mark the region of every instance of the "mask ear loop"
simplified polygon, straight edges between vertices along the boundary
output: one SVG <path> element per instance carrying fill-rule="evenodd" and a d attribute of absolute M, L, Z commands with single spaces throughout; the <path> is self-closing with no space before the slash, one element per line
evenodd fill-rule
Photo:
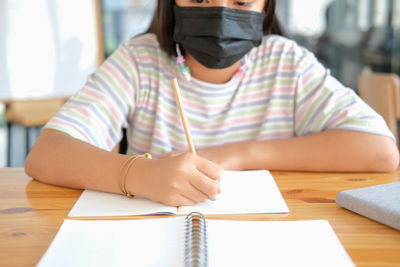
<path fill-rule="evenodd" d="M 239 77 L 243 77 L 246 71 L 247 64 L 248 60 L 247 59 L 247 55 L 245 55 L 241 60 L 241 64 L 237 72 L 237 73 Z"/>
<path fill-rule="evenodd" d="M 184 64 L 185 60 L 185 59 L 181 52 L 179 44 L 177 42 L 176 46 L 177 60 L 176 58 L 177 65 L 178 63 L 181 67 L 181 69 L 186 79 L 189 81 L 191 80 L 190 68 L 188 67 Z"/>

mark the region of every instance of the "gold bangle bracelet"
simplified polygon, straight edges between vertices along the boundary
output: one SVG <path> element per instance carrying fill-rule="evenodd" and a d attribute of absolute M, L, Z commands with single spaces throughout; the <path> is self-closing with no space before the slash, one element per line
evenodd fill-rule
<path fill-rule="evenodd" d="M 152 158 L 150 153 L 146 153 L 142 155 L 133 155 L 128 158 L 121 166 L 118 173 L 119 183 L 119 187 L 122 193 L 123 194 L 130 198 L 135 197 L 131 193 L 127 191 L 126 186 L 126 180 L 129 170 L 135 161 L 139 158 L 146 158 L 150 159 Z"/>

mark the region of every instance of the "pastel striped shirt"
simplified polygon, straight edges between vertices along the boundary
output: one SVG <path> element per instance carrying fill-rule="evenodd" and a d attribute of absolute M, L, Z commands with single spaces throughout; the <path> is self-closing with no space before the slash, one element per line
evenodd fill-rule
<path fill-rule="evenodd" d="M 248 140 L 260 140 L 282 139 L 306 135 L 331 129 L 352 130 L 380 134 L 393 137 L 381 116 L 364 103 L 351 89 L 345 87 L 329 74 L 310 52 L 284 37 L 272 35 L 264 37 L 261 45 L 251 50 L 246 56 L 245 74 L 235 74 L 226 84 L 213 84 L 194 79 L 187 81 L 175 59 L 161 50 L 154 34 L 146 34 L 123 43 L 88 80 L 85 86 L 68 100 L 62 109 L 51 119 L 45 127 L 62 131 L 76 138 L 106 150 L 112 150 L 121 139 L 121 129 L 126 127 L 128 140 L 128 155 L 149 152 L 156 158 L 174 150 L 189 150 L 171 83 L 173 76 L 178 79 L 186 113 L 194 144 L 198 148 Z"/>

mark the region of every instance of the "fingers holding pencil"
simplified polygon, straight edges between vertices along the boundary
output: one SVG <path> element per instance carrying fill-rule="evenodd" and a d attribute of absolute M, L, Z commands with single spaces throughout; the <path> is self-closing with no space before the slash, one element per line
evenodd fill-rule
<path fill-rule="evenodd" d="M 192 185 L 196 188 L 201 192 L 209 192 L 206 194 L 210 199 L 215 200 L 215 195 L 221 192 L 219 185 L 215 188 L 218 190 L 214 191 L 209 188 L 213 188 L 212 184 L 216 180 L 219 184 L 219 179 L 221 172 L 218 167 L 218 172 L 216 169 L 210 170 L 210 167 L 206 168 L 207 164 L 198 170 L 204 175 L 211 179 L 209 180 L 204 178 L 200 179 L 194 180 Z M 184 129 L 186 137 L 190 152 L 196 154 L 195 146 L 192 140 L 190 131 L 188 123 L 186 117 L 183 103 L 182 98 L 180 93 L 180 89 L 176 78 L 172 78 L 172 86 L 174 91 L 177 104 L 180 115 Z"/>

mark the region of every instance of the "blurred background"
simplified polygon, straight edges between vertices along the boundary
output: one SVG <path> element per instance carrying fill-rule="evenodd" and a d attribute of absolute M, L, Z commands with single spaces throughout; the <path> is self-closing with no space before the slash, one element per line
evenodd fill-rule
<path fill-rule="evenodd" d="M 0 142 L 0 167 L 9 166 L 23 166 L 26 155 L 41 130 L 43 120 L 30 124 L 16 115 L 18 113 L 33 113 L 12 104 L 16 102 L 46 99 L 64 99 L 78 90 L 83 84 L 86 76 L 95 70 L 98 64 L 115 50 L 122 41 L 127 40 L 146 31 L 149 25 L 156 6 L 157 0 L 0 0 L 0 92 Z M 358 92 L 359 84 L 358 79 L 364 67 L 369 67 L 372 72 L 400 74 L 400 0 L 277 0 L 279 18 L 288 36 L 315 53 L 318 58 L 342 83 Z M 41 110 L 45 106 L 57 109 L 62 101 L 57 104 L 40 102 Z M 43 86 L 35 90 L 32 85 L 34 79 Z M 32 69 L 36 71 L 36 78 L 32 78 Z M 19 61 L 22 55 L 24 62 Z M 17 81 L 11 83 L 12 78 Z"/>

